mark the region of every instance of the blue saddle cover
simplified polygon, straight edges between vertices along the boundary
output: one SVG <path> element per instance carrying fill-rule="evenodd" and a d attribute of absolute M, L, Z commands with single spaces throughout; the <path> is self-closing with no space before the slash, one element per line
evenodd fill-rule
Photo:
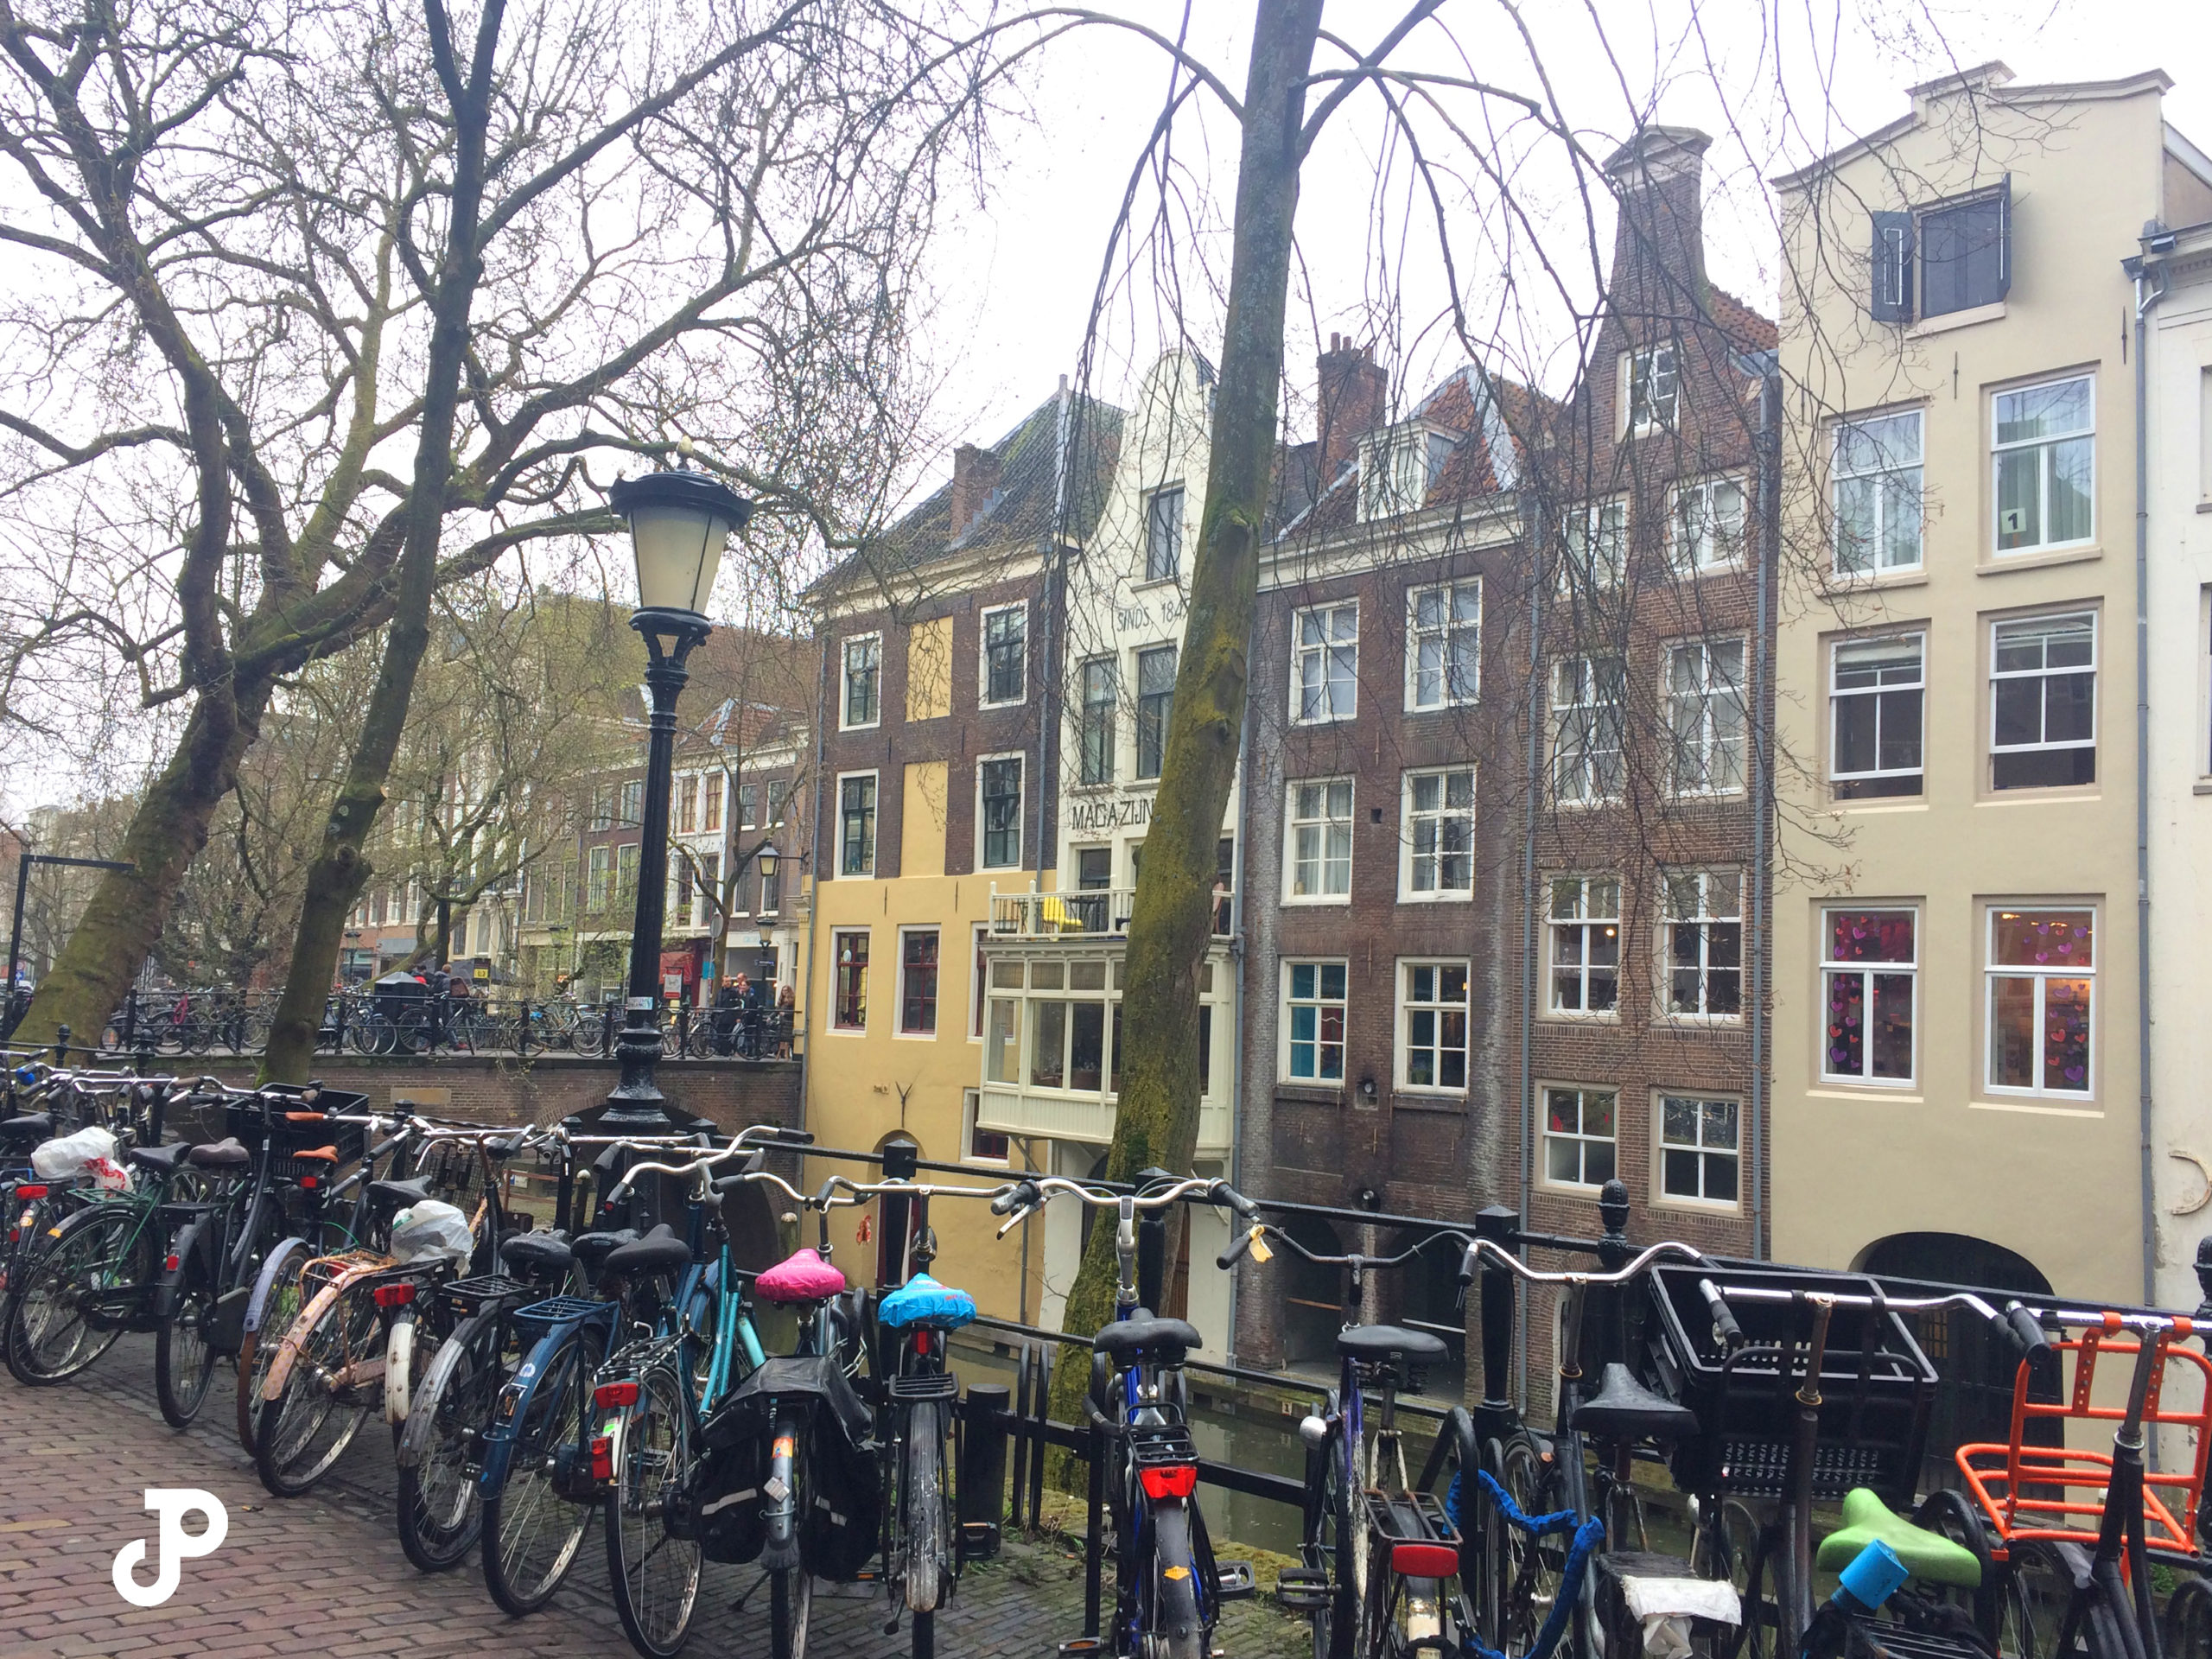
<path fill-rule="evenodd" d="M 948 1331 L 964 1326 L 976 1317 L 976 1302 L 967 1292 L 944 1285 L 925 1273 L 914 1274 L 904 1286 L 885 1296 L 878 1306 L 878 1319 L 883 1325 L 898 1331 L 922 1325 Z"/>

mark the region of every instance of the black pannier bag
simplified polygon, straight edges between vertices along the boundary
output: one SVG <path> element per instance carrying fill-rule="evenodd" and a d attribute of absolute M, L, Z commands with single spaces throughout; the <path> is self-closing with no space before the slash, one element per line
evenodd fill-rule
<path fill-rule="evenodd" d="M 741 1564 L 757 1560 L 766 1543 L 764 1482 L 767 1474 L 774 1403 L 806 1402 L 807 1436 L 799 1542 L 802 1559 L 812 1575 L 834 1581 L 852 1581 L 866 1568 L 876 1553 L 881 1509 L 880 1469 L 871 1445 L 872 1416 L 835 1360 L 826 1357 L 772 1357 L 749 1376 L 702 1428 L 702 1455 L 695 1468 L 692 1504 L 703 1553 L 711 1560 Z"/>

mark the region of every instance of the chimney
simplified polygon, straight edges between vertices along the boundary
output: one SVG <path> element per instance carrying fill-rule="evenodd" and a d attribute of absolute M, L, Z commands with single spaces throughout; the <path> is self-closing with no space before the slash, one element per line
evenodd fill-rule
<path fill-rule="evenodd" d="M 1619 210 L 1609 289 L 1617 309 L 1648 316 L 1688 316 L 1701 301 L 1706 284 L 1701 218 L 1702 156 L 1712 139 L 1694 129 L 1655 125 L 1643 128 L 1605 161 L 1605 169 L 1618 198 Z"/>
<path fill-rule="evenodd" d="M 1319 487 L 1325 489 L 1344 465 L 1356 457 L 1359 440 L 1383 423 L 1388 379 L 1386 372 L 1373 361 L 1370 347 L 1354 346 L 1347 337 L 1332 333 L 1329 349 L 1318 357 L 1318 404 L 1317 455 Z"/>
<path fill-rule="evenodd" d="M 965 443 L 955 449 L 949 540 L 957 542 L 969 530 L 998 486 L 1001 475 L 1001 459 L 994 451 Z"/>

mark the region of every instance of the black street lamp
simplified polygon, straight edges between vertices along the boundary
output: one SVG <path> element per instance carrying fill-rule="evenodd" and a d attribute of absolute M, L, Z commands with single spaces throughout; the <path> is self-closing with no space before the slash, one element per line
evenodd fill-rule
<path fill-rule="evenodd" d="M 664 918 L 669 810 L 677 697 L 688 680 L 687 658 L 712 629 L 703 613 L 728 536 L 748 521 L 753 505 L 707 474 L 681 467 L 615 482 L 609 494 L 613 509 L 628 518 L 640 601 L 631 624 L 645 640 L 650 659 L 645 680 L 651 702 L 648 760 L 625 1024 L 620 1037 L 620 1081 L 610 1095 L 598 1127 L 610 1134 L 667 1134 L 676 1128 L 654 1077 L 660 1053 L 658 971 Z"/>

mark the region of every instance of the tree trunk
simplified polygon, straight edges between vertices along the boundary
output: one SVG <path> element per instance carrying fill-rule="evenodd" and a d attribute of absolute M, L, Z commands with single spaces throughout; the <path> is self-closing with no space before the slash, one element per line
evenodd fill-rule
<path fill-rule="evenodd" d="M 15 1039 L 27 1046 L 51 1042 L 62 1025 L 70 1027 L 73 1044 L 97 1045 L 103 1027 L 122 1002 L 137 970 L 159 939 L 189 863 L 207 844 L 214 813 L 236 781 L 239 762 L 255 739 L 270 688 L 236 689 L 219 711 L 198 702 L 171 760 L 142 799 L 119 853 L 132 869 L 104 873 L 81 918 L 38 990 Z"/>
<path fill-rule="evenodd" d="M 1210 442 L 1210 471 L 1162 772 L 1147 832 L 1128 935 L 1122 1028 L 1131 1035 L 1106 1175 L 1120 1182 L 1148 1166 L 1187 1173 L 1194 1155 L 1199 1108 L 1197 972 L 1210 941 L 1217 842 L 1236 772 L 1263 521 L 1276 448 L 1286 304 L 1300 178 L 1305 86 L 1319 30 L 1321 0 L 1260 0 L 1248 77 L 1219 392 Z M 1089 1336 L 1113 1316 L 1116 1278 L 1113 1228 L 1097 1225 L 1066 1303 L 1064 1329 Z M 1090 1368 L 1071 1363 L 1058 1369 L 1051 1394 L 1053 1416 L 1077 1421 Z"/>

